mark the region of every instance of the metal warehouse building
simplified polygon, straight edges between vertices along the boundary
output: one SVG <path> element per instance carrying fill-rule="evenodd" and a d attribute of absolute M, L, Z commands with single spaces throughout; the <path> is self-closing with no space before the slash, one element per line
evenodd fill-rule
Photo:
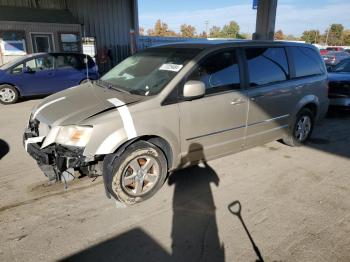
<path fill-rule="evenodd" d="M 135 51 L 138 34 L 138 15 L 137 0 L 0 0 L 0 65 L 24 54 L 38 52 L 83 52 L 96 56 L 96 60 L 100 67 L 101 71 L 105 71 Z"/>

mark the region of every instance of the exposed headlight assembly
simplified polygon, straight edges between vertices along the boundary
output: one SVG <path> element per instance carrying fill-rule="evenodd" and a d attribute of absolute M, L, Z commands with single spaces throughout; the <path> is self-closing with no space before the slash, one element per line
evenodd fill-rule
<path fill-rule="evenodd" d="M 61 126 L 56 137 L 55 142 L 58 144 L 72 146 L 82 147 L 86 146 L 89 141 L 91 137 L 93 128 L 89 126 L 77 126 L 72 125 L 72 126 Z"/>

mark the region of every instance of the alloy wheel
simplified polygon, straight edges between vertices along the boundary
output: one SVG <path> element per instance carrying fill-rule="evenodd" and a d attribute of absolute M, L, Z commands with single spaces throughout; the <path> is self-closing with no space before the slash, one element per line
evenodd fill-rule
<path fill-rule="evenodd" d="M 145 194 L 151 190 L 157 183 L 160 173 L 160 167 L 157 160 L 153 157 L 149 155 L 140 156 L 130 161 L 127 165 L 123 172 L 122 179 L 122 183 L 121 183 L 123 190 L 127 193 L 132 196 L 140 196 Z"/>
<path fill-rule="evenodd" d="M 312 125 L 311 119 L 309 116 L 305 115 L 299 119 L 299 120 L 296 127 L 295 134 L 296 139 L 300 142 L 301 142 L 305 141 L 308 137 L 310 133 Z"/>

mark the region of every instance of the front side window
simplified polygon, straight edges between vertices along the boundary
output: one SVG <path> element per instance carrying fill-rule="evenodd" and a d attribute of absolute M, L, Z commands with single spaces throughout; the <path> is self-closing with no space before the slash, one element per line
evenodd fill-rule
<path fill-rule="evenodd" d="M 252 87 L 274 83 L 287 80 L 289 77 L 289 72 L 287 59 L 285 49 L 280 47 L 276 48 L 265 47 L 263 48 L 247 48 L 245 51 L 248 66 L 249 74 L 250 86 Z"/>
<path fill-rule="evenodd" d="M 225 51 L 211 55 L 200 62 L 198 66 L 191 74 L 187 79 L 187 81 L 192 80 L 202 81 L 205 85 L 206 89 L 206 94 L 210 94 L 230 90 L 235 90 L 240 89 L 240 82 L 239 67 L 237 58 L 236 53 L 233 49 L 229 51 Z"/>
<path fill-rule="evenodd" d="M 102 77 L 101 80 L 124 91 L 144 96 L 149 96 L 158 94 L 178 73 L 189 61 L 201 51 L 201 49 L 191 48 L 163 48 L 151 48 L 136 54 L 126 59 L 111 70 Z"/>
<path fill-rule="evenodd" d="M 46 57 L 41 57 L 30 60 L 26 62 L 26 67 L 33 71 L 40 71 L 49 70 L 53 69 L 54 61 L 53 57 L 51 56 L 44 56 Z"/>
<path fill-rule="evenodd" d="M 314 75 L 319 75 L 325 73 L 324 70 L 324 63 L 321 59 L 319 54 L 314 51 L 313 49 L 306 47 L 290 47 L 291 54 L 294 62 L 296 77 L 302 77 Z"/>

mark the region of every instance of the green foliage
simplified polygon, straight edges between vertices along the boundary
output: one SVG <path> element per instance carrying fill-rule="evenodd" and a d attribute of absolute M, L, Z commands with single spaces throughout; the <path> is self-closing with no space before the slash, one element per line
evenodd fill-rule
<path fill-rule="evenodd" d="M 224 25 L 223 30 L 222 28 L 222 33 L 223 37 L 228 38 L 237 38 L 240 28 L 238 24 L 234 21 L 231 21 L 228 25 Z"/>
<path fill-rule="evenodd" d="M 214 26 L 210 29 L 210 34 L 208 35 L 212 38 L 219 38 L 223 37 L 221 32 L 221 28 L 216 26 Z"/>
<path fill-rule="evenodd" d="M 224 26 L 221 30 L 221 28 L 217 26 L 213 26 L 210 30 L 210 32 L 209 36 L 212 38 L 239 38 L 241 39 L 245 36 L 240 35 L 239 32 L 240 28 L 238 24 L 234 21 L 232 21 L 228 24 L 224 25 Z"/>
<path fill-rule="evenodd" d="M 306 30 L 308 31 L 304 31 L 301 37 L 301 39 L 307 43 L 311 43 L 311 44 L 315 43 L 319 43 L 320 36 L 320 32 L 317 30 Z"/>
<path fill-rule="evenodd" d="M 181 36 L 184 37 L 189 37 L 189 38 L 197 36 L 196 35 L 196 28 L 193 26 L 185 24 L 184 24 L 182 25 L 181 26 L 181 30 L 180 28 Z"/>
<path fill-rule="evenodd" d="M 326 39 L 328 45 L 342 45 L 343 43 L 343 36 L 344 26 L 341 24 L 332 24 L 330 27 L 329 32 L 326 32 L 327 35 L 328 33 L 328 40 L 326 36 Z"/>
<path fill-rule="evenodd" d="M 275 40 L 281 40 L 285 39 L 285 37 L 282 30 L 279 30 L 275 32 L 274 37 Z"/>
<path fill-rule="evenodd" d="M 147 34 L 151 36 L 179 36 L 191 38 L 192 37 L 209 38 L 226 38 L 247 39 L 251 39 L 251 35 L 244 33 L 240 33 L 240 26 L 234 21 L 232 21 L 222 27 L 214 26 L 210 30 L 209 35 L 204 31 L 198 35 L 196 33 L 196 28 L 189 24 L 185 24 L 181 25 L 180 32 L 178 35 L 174 30 L 170 30 L 167 24 L 158 19 L 155 24 L 153 29 L 148 30 Z M 345 29 L 342 24 L 333 24 L 322 34 L 317 30 L 312 29 L 310 30 L 305 30 L 300 38 L 290 35 L 284 35 L 283 30 L 276 30 L 274 37 L 277 40 L 302 40 L 308 43 L 326 44 L 338 46 L 343 45 L 350 45 L 350 29 Z M 142 27 L 140 29 L 140 36 L 145 33 Z"/>
<path fill-rule="evenodd" d="M 167 24 L 162 22 L 160 19 L 158 19 L 155 24 L 154 29 L 151 29 L 147 31 L 148 35 L 153 36 L 176 36 L 176 34 L 174 31 L 170 30 L 169 29 Z"/>

